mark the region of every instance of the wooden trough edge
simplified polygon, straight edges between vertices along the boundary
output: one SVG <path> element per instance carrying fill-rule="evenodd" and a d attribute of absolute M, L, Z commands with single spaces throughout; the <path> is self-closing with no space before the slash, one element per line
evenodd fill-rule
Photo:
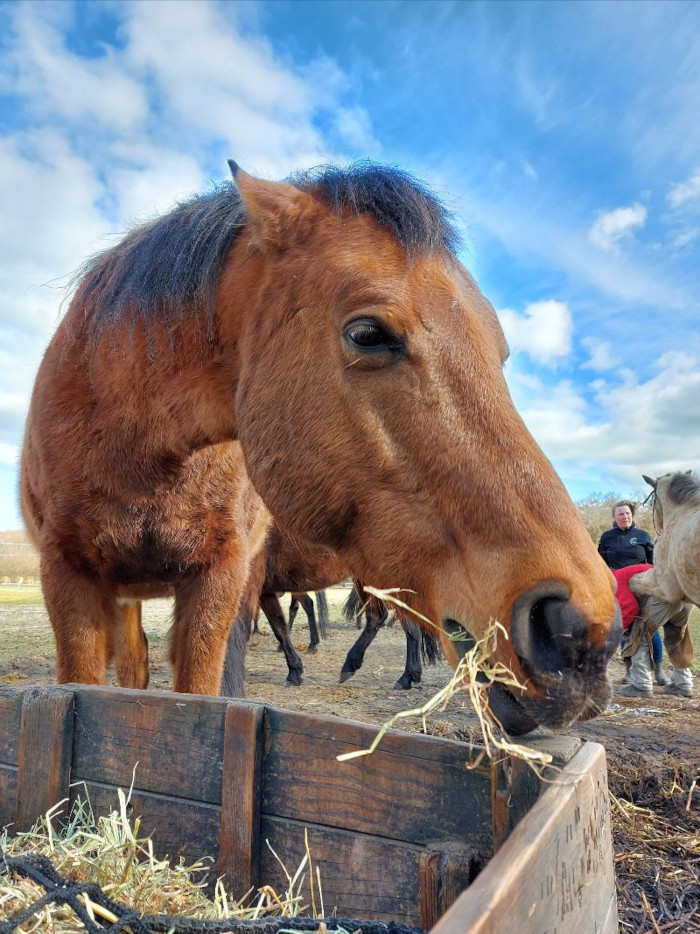
<path fill-rule="evenodd" d="M 511 934 L 515 930 L 535 934 L 617 934 L 618 924 L 605 751 L 600 744 L 587 742 L 540 797 L 485 869 L 431 930 L 431 934 Z"/>
<path fill-rule="evenodd" d="M 207 853 L 218 854 L 217 868 L 240 893 L 261 884 L 261 875 L 276 870 L 260 840 L 270 834 L 291 860 L 297 858 L 304 825 L 318 842 L 321 863 L 344 915 L 419 924 L 435 934 L 512 934 L 513 923 L 534 934 L 564 934 L 582 923 L 580 930 L 606 934 L 616 929 L 615 889 L 604 749 L 565 735 L 528 737 L 528 743 L 553 753 L 559 770 L 550 770 L 544 784 L 521 760 L 501 758 L 470 772 L 464 766 L 470 744 L 390 730 L 375 753 L 338 769 L 335 753 L 368 746 L 379 727 L 333 717 L 294 713 L 248 701 L 79 685 L 14 688 L 0 688 L 0 818 L 13 821 L 13 830 L 26 829 L 60 799 L 76 793 L 69 783 L 85 780 L 105 802 L 113 788 L 127 786 L 135 760 L 141 763 L 135 787 L 135 807 L 142 807 L 159 835 L 165 825 L 170 855 L 176 857 L 178 842 L 208 841 Z M 474 882 L 479 854 L 493 857 Z M 158 767 L 170 754 L 177 760 L 169 770 Z"/>

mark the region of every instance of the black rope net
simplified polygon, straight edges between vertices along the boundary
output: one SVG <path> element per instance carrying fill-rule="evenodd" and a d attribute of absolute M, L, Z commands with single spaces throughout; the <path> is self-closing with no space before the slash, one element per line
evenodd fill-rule
<path fill-rule="evenodd" d="M 278 934 L 280 930 L 307 932 L 344 930 L 351 934 L 424 934 L 418 929 L 394 923 L 335 918 L 317 919 L 307 917 L 204 921 L 161 915 L 142 916 L 135 908 L 125 906 L 110 899 L 96 883 L 71 881 L 60 874 L 46 856 L 35 854 L 12 857 L 0 850 L 0 874 L 7 873 L 29 879 L 43 888 L 46 893 L 25 909 L 4 920 L 0 919 L 0 934 L 15 934 L 19 925 L 29 920 L 46 906 L 52 904 L 69 906 L 82 923 L 87 934 L 126 934 L 129 930 L 134 934 L 234 934 Z M 85 896 L 93 904 L 116 918 L 114 922 L 93 919 L 85 906 Z"/>

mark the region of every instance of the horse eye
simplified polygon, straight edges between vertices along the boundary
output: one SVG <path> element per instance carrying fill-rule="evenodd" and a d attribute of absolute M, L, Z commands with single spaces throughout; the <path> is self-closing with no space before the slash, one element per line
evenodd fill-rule
<path fill-rule="evenodd" d="M 383 350 L 400 351 L 403 347 L 402 343 L 397 336 L 388 331 L 374 319 L 361 319 L 352 322 L 344 329 L 344 336 L 355 349 L 367 351 L 379 351 Z"/>

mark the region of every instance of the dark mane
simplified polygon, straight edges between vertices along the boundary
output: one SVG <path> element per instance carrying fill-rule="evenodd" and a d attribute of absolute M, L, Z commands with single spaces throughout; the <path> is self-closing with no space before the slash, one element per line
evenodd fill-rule
<path fill-rule="evenodd" d="M 409 252 L 426 253 L 441 248 L 453 252 L 459 247 L 460 238 L 453 224 L 451 215 L 426 186 L 409 174 L 400 169 L 360 160 L 346 168 L 331 166 L 320 166 L 305 172 L 296 173 L 288 179 L 291 184 L 314 195 L 339 214 L 349 211 L 355 214 L 368 214 L 393 233 L 396 238 Z"/>
<path fill-rule="evenodd" d="M 670 501 L 677 505 L 700 505 L 700 480 L 691 474 L 685 473 L 674 473 L 671 478 L 668 487 L 668 496 Z"/>
<path fill-rule="evenodd" d="M 237 236 L 245 228 L 245 213 L 235 184 L 225 183 L 178 206 L 169 213 L 130 232 L 118 245 L 90 259 L 77 276 L 82 303 L 90 308 L 90 326 L 98 331 L 127 317 L 132 325 L 142 321 L 147 327 L 155 320 L 177 320 L 187 314 L 203 315 L 211 325 L 214 299 L 224 262 Z M 368 213 L 391 232 L 410 253 L 423 253 L 442 248 L 455 252 L 460 240 L 447 211 L 425 186 L 400 169 L 361 161 L 344 169 L 326 165 L 289 177 L 288 182 L 309 193 L 336 212 Z"/>

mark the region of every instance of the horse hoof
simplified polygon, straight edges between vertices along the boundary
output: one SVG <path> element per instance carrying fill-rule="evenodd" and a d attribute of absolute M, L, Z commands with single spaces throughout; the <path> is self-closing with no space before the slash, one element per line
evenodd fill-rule
<path fill-rule="evenodd" d="M 410 690 L 412 686 L 411 680 L 406 681 L 401 677 L 393 686 L 394 690 Z"/>
<path fill-rule="evenodd" d="M 297 673 L 290 673 L 286 679 L 285 686 L 290 687 L 299 686 L 302 684 L 303 680 L 302 676 Z"/>
<path fill-rule="evenodd" d="M 307 654 L 316 654 L 318 646 L 318 644 L 313 644 L 313 643 L 308 646 L 307 650 Z"/>
<path fill-rule="evenodd" d="M 339 678 L 339 683 L 343 683 L 345 682 L 354 676 L 355 672 L 354 670 L 341 670 Z"/>

